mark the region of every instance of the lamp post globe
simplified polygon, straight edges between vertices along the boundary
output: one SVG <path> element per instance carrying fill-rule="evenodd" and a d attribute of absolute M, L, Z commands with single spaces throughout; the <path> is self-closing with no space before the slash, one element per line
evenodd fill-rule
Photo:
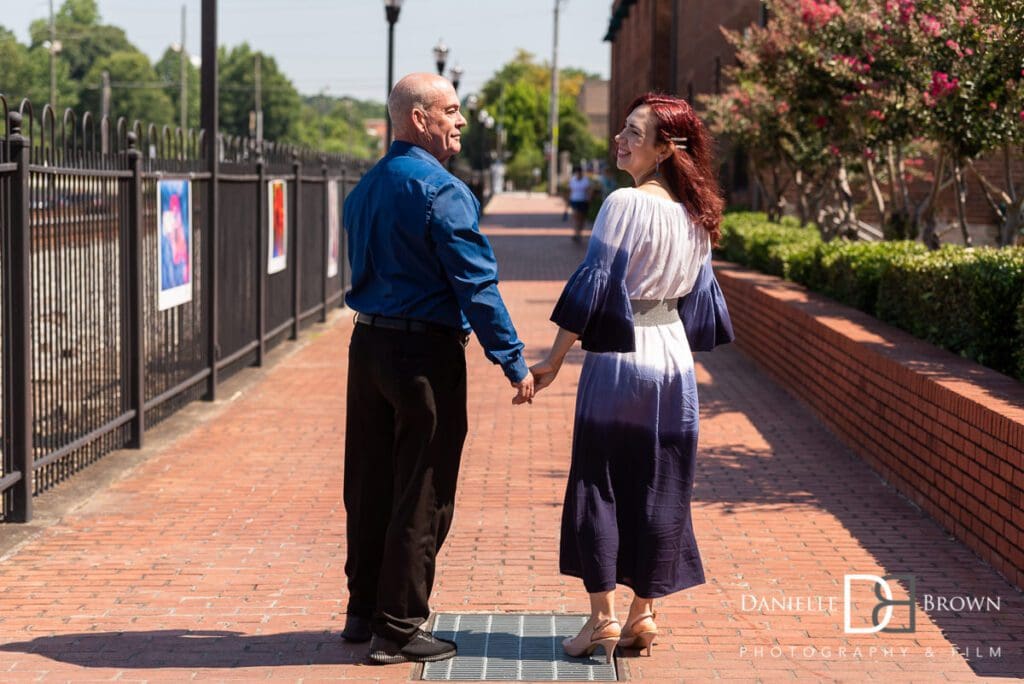
<path fill-rule="evenodd" d="M 398 20 L 403 0 L 384 0 L 384 4 L 388 29 L 387 85 L 386 98 L 390 96 L 393 84 L 394 46 L 394 25 Z M 386 127 L 385 153 L 390 147 L 392 138 L 392 124 L 389 113 L 385 109 Z"/>
<path fill-rule="evenodd" d="M 449 69 L 449 78 L 456 92 L 458 92 L 460 81 L 464 71 L 460 65 L 457 64 Z"/>
<path fill-rule="evenodd" d="M 438 75 L 443 76 L 449 50 L 449 47 L 444 43 L 443 39 L 439 39 L 438 43 L 433 47 L 433 53 L 437 67 Z"/>

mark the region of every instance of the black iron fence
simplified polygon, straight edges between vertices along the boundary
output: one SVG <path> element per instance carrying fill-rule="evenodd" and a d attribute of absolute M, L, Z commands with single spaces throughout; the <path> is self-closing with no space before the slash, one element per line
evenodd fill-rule
<path fill-rule="evenodd" d="M 0 520 L 23 521 L 31 518 L 32 496 L 58 483 L 114 449 L 141 446 L 146 429 L 197 398 L 214 399 L 219 381 L 247 365 L 261 365 L 268 350 L 326 316 L 331 307 L 341 307 L 348 277 L 345 244 L 340 230 L 343 199 L 368 164 L 284 145 L 225 137 L 217 140 L 219 164 L 212 171 L 204 163 L 207 141 L 202 133 L 96 119 L 67 112 L 60 122 L 47 105 L 37 118 L 26 100 L 14 111 L 0 95 L 0 287 L 2 412 L 0 416 Z M 215 225 L 209 225 L 210 206 L 217 208 Z"/>

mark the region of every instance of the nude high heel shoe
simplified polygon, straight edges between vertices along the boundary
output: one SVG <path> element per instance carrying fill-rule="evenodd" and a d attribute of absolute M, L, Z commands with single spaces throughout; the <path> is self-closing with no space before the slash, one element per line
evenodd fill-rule
<path fill-rule="evenodd" d="M 647 655 L 650 656 L 654 641 L 659 631 L 654 621 L 657 612 L 651 611 L 640 615 L 627 623 L 626 627 L 622 630 L 619 645 L 624 648 L 635 648 L 641 650 L 646 650 Z"/>
<path fill-rule="evenodd" d="M 589 629 L 585 624 L 578 635 L 574 638 L 567 638 L 563 640 L 562 645 L 566 654 L 573 657 L 589 656 L 599 646 L 604 648 L 606 656 L 606 663 L 611 663 L 615 648 L 619 641 L 621 633 L 621 626 L 616 619 L 602 620 Z"/>

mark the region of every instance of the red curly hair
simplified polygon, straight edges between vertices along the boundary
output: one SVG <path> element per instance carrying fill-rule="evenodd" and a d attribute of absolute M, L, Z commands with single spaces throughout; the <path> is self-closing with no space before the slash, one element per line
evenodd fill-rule
<path fill-rule="evenodd" d="M 712 139 L 693 109 L 685 100 L 658 93 L 650 92 L 636 98 L 629 107 L 627 115 L 642 105 L 648 106 L 655 118 L 657 142 L 670 143 L 672 138 L 686 138 L 686 142 L 676 146 L 676 152 L 661 164 L 660 171 L 670 189 L 684 205 L 695 220 L 705 227 L 709 234 L 713 246 L 717 246 L 721 234 L 720 227 L 724 205 L 717 177 L 712 164 Z"/>

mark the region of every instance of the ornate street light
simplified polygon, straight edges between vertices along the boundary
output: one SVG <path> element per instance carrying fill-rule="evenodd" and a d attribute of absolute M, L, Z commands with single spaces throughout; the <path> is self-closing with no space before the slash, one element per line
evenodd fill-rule
<path fill-rule="evenodd" d="M 449 69 L 449 78 L 456 92 L 458 91 L 460 80 L 464 72 L 463 68 L 457 64 Z"/>
<path fill-rule="evenodd" d="M 481 109 L 478 114 L 477 120 L 485 130 L 481 130 L 481 136 L 480 155 L 479 159 L 481 172 L 485 169 L 485 156 L 487 153 L 487 132 L 493 128 L 495 124 L 495 120 L 486 109 Z"/>
<path fill-rule="evenodd" d="M 387 21 L 389 26 L 388 33 L 387 87 L 386 97 L 389 97 L 393 84 L 394 40 L 394 25 L 398 20 L 403 0 L 384 0 Z M 385 108 L 386 123 L 386 133 L 385 154 L 390 147 L 392 139 L 392 124 L 389 113 Z"/>
<path fill-rule="evenodd" d="M 439 39 L 438 43 L 433 47 L 433 53 L 437 67 L 438 75 L 443 76 L 445 66 L 449 50 L 448 46 L 444 43 L 443 39 Z"/>

